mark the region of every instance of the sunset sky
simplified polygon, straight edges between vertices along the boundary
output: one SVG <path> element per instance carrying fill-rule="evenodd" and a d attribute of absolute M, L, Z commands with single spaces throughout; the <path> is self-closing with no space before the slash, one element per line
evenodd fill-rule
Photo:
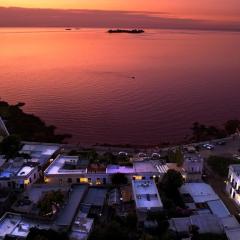
<path fill-rule="evenodd" d="M 136 12 L 140 15 L 140 12 L 153 12 L 157 15 L 166 18 L 183 19 L 215 21 L 223 23 L 234 23 L 236 28 L 236 22 L 239 27 L 240 17 L 240 0 L 202 0 L 200 1 L 194 0 L 129 0 L 59 0 L 0 0 L 0 7 L 17 7 L 34 9 L 34 8 L 53 9 L 62 9 L 95 10 L 101 10 L 111 15 L 108 18 L 109 22 L 113 18 L 114 11 L 121 11 Z M 0 26 L 12 26 L 17 25 L 13 22 L 15 13 L 16 15 L 16 22 L 19 22 L 17 17 L 22 18 L 15 11 L 12 19 L 5 19 L 3 23 Z M 5 15 L 0 12 L 0 21 L 6 16 L 11 16 L 11 12 L 7 14 L 5 10 Z M 141 16 L 138 16 L 138 20 L 142 17 L 146 17 L 146 13 L 141 13 Z M 27 13 L 23 14 L 23 12 L 20 13 L 25 15 L 29 14 L 29 9 L 27 9 Z M 99 18 L 96 16 L 97 22 L 99 22 Z M 89 19 L 93 17 L 90 13 Z M 32 25 L 41 25 L 40 23 L 34 24 Z M 130 22 L 134 22 L 135 20 L 131 19 Z M 45 20 L 44 25 L 45 27 L 47 19 Z M 57 24 L 49 23 L 54 26 Z M 69 19 L 66 23 L 70 23 Z M 121 18 L 118 14 L 116 16 Z M 125 15 L 121 17 L 126 17 Z"/>
<path fill-rule="evenodd" d="M 240 19 L 240 0 L 203 0 L 199 1 L 185 0 L 130 0 L 66 0 L 1 0 L 0 5 L 3 6 L 15 6 L 19 7 L 40 8 L 44 8 L 85 9 L 113 10 L 143 11 L 155 11 L 166 12 L 175 15 L 185 17 L 189 17 L 219 19 Z"/>

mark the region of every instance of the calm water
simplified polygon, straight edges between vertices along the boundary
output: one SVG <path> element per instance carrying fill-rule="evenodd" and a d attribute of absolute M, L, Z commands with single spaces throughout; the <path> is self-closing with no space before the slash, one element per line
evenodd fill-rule
<path fill-rule="evenodd" d="M 107 34 L 104 29 L 82 29 L 71 31 L 63 31 L 59 29 L 7 29 L 0 29 L 0 97 L 4 100 L 14 103 L 21 101 L 27 103 L 25 110 L 40 116 L 48 123 L 56 125 L 61 132 L 74 134 L 73 141 L 83 143 L 127 143 L 150 144 L 165 141 L 176 141 L 184 138 L 193 122 L 197 121 L 214 124 L 219 124 L 230 118 L 240 118 L 240 33 L 148 30 L 145 35 L 131 35 Z"/>

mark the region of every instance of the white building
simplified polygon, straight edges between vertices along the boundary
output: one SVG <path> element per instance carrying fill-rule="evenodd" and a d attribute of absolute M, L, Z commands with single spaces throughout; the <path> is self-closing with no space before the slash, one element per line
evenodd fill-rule
<path fill-rule="evenodd" d="M 231 198 L 235 201 L 237 205 L 240 205 L 240 164 L 233 164 L 235 165 L 230 165 L 229 167 L 228 180 L 226 186 L 226 190 L 230 197 Z"/>
<path fill-rule="evenodd" d="M 136 206 L 136 210 L 139 212 L 157 211 L 161 211 L 163 209 L 163 205 L 161 200 L 154 180 L 132 180 L 132 186 L 134 198 Z"/>
<path fill-rule="evenodd" d="M 48 229 L 52 226 L 48 224 L 43 224 L 39 222 L 27 219 L 18 214 L 12 213 L 5 213 L 0 219 L 0 240 L 4 240 L 5 236 L 9 236 L 18 238 L 22 239 L 26 238 L 29 233 L 31 228 L 36 227 L 42 229 Z"/>
<path fill-rule="evenodd" d="M 5 163 L 4 166 L 0 172 L 0 188 L 6 188 L 21 189 L 25 189 L 29 187 L 38 180 L 38 179 L 40 175 L 38 164 L 34 163 L 25 163 L 23 159 L 17 159 L 13 160 L 10 160 L 10 162 Z"/>
<path fill-rule="evenodd" d="M 204 159 L 202 158 L 200 154 L 194 153 L 185 153 L 184 156 L 184 160 L 183 167 L 186 173 L 186 181 L 196 181 L 201 180 L 202 175 L 203 171 L 203 167 Z"/>
<path fill-rule="evenodd" d="M 77 156 L 67 156 L 61 155 L 56 158 L 44 172 L 45 182 L 53 184 L 64 184 L 81 183 L 98 184 L 107 184 L 111 183 L 111 176 L 117 173 L 121 173 L 126 175 L 130 181 L 133 179 L 139 180 L 150 179 L 158 179 L 162 177 L 166 173 L 168 169 L 167 165 L 162 165 L 158 160 L 135 162 L 133 162 L 133 166 L 127 166 L 111 165 L 105 166 L 92 167 L 93 164 L 89 164 L 86 160 L 81 159 Z"/>

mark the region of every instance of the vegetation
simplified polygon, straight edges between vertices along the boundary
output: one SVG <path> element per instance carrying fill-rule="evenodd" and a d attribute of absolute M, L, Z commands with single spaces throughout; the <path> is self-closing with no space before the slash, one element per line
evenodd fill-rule
<path fill-rule="evenodd" d="M 83 149 L 82 151 L 78 151 L 72 150 L 74 151 L 69 152 L 69 155 L 74 156 L 78 156 L 82 158 L 88 159 L 90 162 L 91 163 L 113 164 L 118 164 L 124 166 L 132 166 L 132 163 L 130 162 L 130 158 L 129 156 L 121 155 L 114 155 L 113 153 L 109 152 L 105 152 L 105 153 L 101 155 L 97 153 L 95 149 L 89 148 L 91 149 Z"/>
<path fill-rule="evenodd" d="M 89 239 L 90 240 L 112 240 L 112 239 L 116 240 L 129 239 L 128 236 L 128 230 L 127 228 L 122 226 L 121 224 L 116 221 L 112 221 L 104 225 L 102 225 L 96 226 L 92 233 L 90 234 Z"/>
<path fill-rule="evenodd" d="M 117 174 L 113 174 L 111 179 L 112 183 L 113 184 L 118 186 L 120 185 L 124 185 L 128 183 L 128 180 L 125 174 L 119 173 L 115 173 Z"/>
<path fill-rule="evenodd" d="M 186 210 L 185 211 L 185 206 L 181 196 L 178 189 L 181 187 L 184 181 L 181 174 L 178 172 L 174 170 L 168 170 L 168 172 L 164 175 L 162 180 L 158 187 L 159 193 L 161 197 L 164 207 L 167 211 L 168 215 L 172 217 L 185 216 L 187 216 L 191 213 Z"/>
<path fill-rule="evenodd" d="M 197 229 L 192 235 L 191 240 L 227 240 L 227 238 L 225 234 L 217 234 L 211 233 L 199 234 Z"/>
<path fill-rule="evenodd" d="M 210 140 L 214 139 L 223 138 L 233 134 L 240 130 L 240 121 L 237 119 L 232 119 L 234 120 L 229 120 L 223 124 L 223 127 L 218 127 L 210 125 L 211 126 L 207 126 L 198 122 L 194 122 L 192 127 L 191 128 L 192 132 L 192 136 L 190 140 L 190 141 L 194 141 L 197 142 Z"/>
<path fill-rule="evenodd" d="M 184 161 L 184 158 L 183 153 L 180 147 L 179 147 L 174 151 L 170 149 L 168 152 L 168 161 L 173 163 L 177 163 L 177 166 L 182 166 Z"/>
<path fill-rule="evenodd" d="M 225 130 L 229 135 L 232 134 L 236 133 L 236 131 L 240 129 L 240 121 L 236 119 L 232 120 L 227 121 L 224 125 L 225 129 Z"/>
<path fill-rule="evenodd" d="M 184 181 L 183 180 L 181 173 L 177 172 L 178 171 L 172 170 L 171 169 L 167 171 L 167 172 L 163 177 L 162 181 L 161 182 L 162 189 L 170 196 L 178 190 L 182 185 Z"/>
<path fill-rule="evenodd" d="M 228 169 L 229 165 L 234 164 L 240 164 L 240 160 L 236 160 L 232 158 L 230 158 L 219 156 L 210 156 L 207 161 L 208 165 L 220 176 L 223 177 L 227 177 L 228 173 Z"/>
<path fill-rule="evenodd" d="M 51 240 L 55 239 L 62 240 L 67 240 L 69 239 L 67 233 L 63 232 L 57 232 L 53 230 L 43 230 L 36 228 L 31 228 L 29 233 L 26 239 L 27 240 Z"/>
<path fill-rule="evenodd" d="M 222 138 L 226 137 L 227 135 L 226 131 L 223 129 L 218 128 L 214 126 L 207 126 L 203 124 L 201 124 L 197 122 L 194 122 L 192 128 L 191 127 L 192 132 L 192 136 L 190 140 L 193 141 L 197 142 L 209 140 L 213 139 Z"/>
<path fill-rule="evenodd" d="M 7 137 L 3 139 L 3 140 L 0 144 L 0 153 L 6 157 L 7 159 L 14 158 L 19 155 L 18 154 L 18 153 L 21 148 L 21 141 L 20 137 L 19 137 L 15 135 L 11 135 Z"/>
<path fill-rule="evenodd" d="M 0 116 L 6 121 L 6 125 L 10 133 L 16 135 L 20 136 L 21 139 L 27 141 L 51 142 L 61 143 L 67 138 L 72 136 L 65 134 L 61 135 L 59 134 L 55 134 L 56 127 L 51 125 L 47 126 L 44 121 L 43 121 L 38 117 L 32 114 L 25 113 L 21 108 L 26 104 L 22 103 L 19 103 L 15 105 L 10 105 L 6 102 L 0 100 Z"/>
<path fill-rule="evenodd" d="M 147 231 L 149 233 L 152 235 L 160 237 L 167 233 L 168 227 L 169 227 L 169 223 L 167 217 L 167 215 L 163 212 L 149 212 L 147 217 L 147 221 L 157 222 L 155 223 L 157 223 L 156 227 L 148 228 Z"/>
<path fill-rule="evenodd" d="M 44 196 L 38 203 L 38 207 L 40 210 L 40 215 L 47 216 L 45 215 L 51 216 L 53 213 L 53 206 L 58 207 L 64 202 L 64 194 L 59 190 L 57 191 L 55 191 L 47 192 Z"/>

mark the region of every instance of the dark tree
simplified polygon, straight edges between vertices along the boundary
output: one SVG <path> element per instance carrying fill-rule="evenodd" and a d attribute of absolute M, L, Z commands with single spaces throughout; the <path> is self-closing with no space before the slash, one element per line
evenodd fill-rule
<path fill-rule="evenodd" d="M 112 180 L 112 184 L 117 185 L 124 185 L 128 183 L 128 180 L 125 174 L 119 173 L 115 173 L 117 174 L 112 175 L 111 182 Z"/>
<path fill-rule="evenodd" d="M 31 228 L 29 233 L 26 239 L 27 240 L 51 240 L 55 239 L 62 240 L 67 240 L 69 239 L 67 235 L 67 233 L 63 232 L 57 232 L 53 230 L 43 230 L 36 228 Z"/>
<path fill-rule="evenodd" d="M 232 134 L 236 133 L 237 129 L 240 129 L 240 121 L 236 119 L 235 120 L 231 120 L 227 121 L 224 125 L 225 129 L 228 134 Z"/>
<path fill-rule="evenodd" d="M 182 186 L 183 182 L 184 182 L 182 177 L 181 173 L 178 172 L 174 170 L 169 169 L 165 175 L 164 175 L 162 180 L 161 183 L 162 188 L 167 191 L 175 191 Z"/>
<path fill-rule="evenodd" d="M 4 138 L 0 145 L 0 150 L 1 154 L 5 155 L 7 159 L 13 158 L 17 156 L 19 151 L 21 147 L 21 142 L 20 137 L 19 137 L 15 135 L 11 135 L 5 138 Z"/>

